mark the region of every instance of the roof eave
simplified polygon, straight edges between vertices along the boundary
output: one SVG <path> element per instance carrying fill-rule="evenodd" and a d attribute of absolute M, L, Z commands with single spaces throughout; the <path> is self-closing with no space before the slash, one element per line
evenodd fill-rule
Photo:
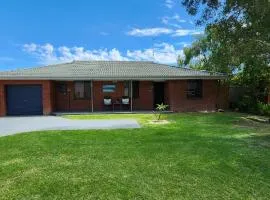
<path fill-rule="evenodd" d="M 10 76 L 4 77 L 6 76 L 0 77 L 0 81 L 3 80 L 67 80 L 65 81 L 72 80 L 74 81 L 79 80 L 94 80 L 98 81 L 105 80 L 179 80 L 196 79 L 200 79 L 223 80 L 227 79 L 227 76 L 223 75 L 217 76 L 210 75 L 212 76 L 175 76 L 167 77 L 163 76 L 149 77 L 32 77 L 22 76 L 24 77 L 19 77 L 13 76 L 15 77 Z"/>

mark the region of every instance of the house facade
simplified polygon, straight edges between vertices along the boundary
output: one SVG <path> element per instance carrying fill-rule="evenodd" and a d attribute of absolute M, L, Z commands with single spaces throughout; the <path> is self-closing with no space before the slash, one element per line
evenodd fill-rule
<path fill-rule="evenodd" d="M 204 71 L 199 71 L 148 62 L 106 61 L 73 61 L 75 62 L 48 66 L 10 71 L 4 72 L 0 72 L 0 116 L 13 115 L 47 115 L 57 112 L 91 112 L 114 111 L 149 111 L 154 110 L 157 104 L 164 103 L 169 105 L 169 110 L 174 112 L 197 111 L 213 111 L 219 108 L 227 108 L 228 90 L 221 84 L 223 79 L 227 79 L 225 75 L 218 73 L 211 73 Z M 104 99 L 109 99 L 110 103 L 106 106 Z M 124 99 L 128 99 L 127 103 L 122 103 Z"/>

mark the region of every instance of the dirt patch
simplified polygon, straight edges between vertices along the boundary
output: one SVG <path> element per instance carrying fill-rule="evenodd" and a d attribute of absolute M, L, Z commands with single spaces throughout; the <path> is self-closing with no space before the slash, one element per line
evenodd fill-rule
<path fill-rule="evenodd" d="M 266 123 L 263 123 L 255 121 L 248 119 L 246 117 L 243 117 L 239 118 L 240 119 L 234 121 L 233 124 L 234 122 L 234 126 L 245 128 L 270 128 L 270 124 Z"/>
<path fill-rule="evenodd" d="M 255 116 L 250 116 L 246 117 L 246 119 L 258 122 L 263 123 L 270 123 L 270 118 Z"/>
<path fill-rule="evenodd" d="M 250 146 L 254 147 L 264 147 L 269 148 L 270 146 L 270 124 L 268 123 L 263 123 L 256 121 L 248 119 L 246 117 L 242 117 L 237 120 L 234 121 L 234 127 L 236 128 L 247 129 L 246 134 L 244 134 L 236 136 L 238 139 L 242 139 L 246 141 Z"/>
<path fill-rule="evenodd" d="M 163 125 L 161 124 L 165 125 L 163 124 L 167 124 L 171 123 L 167 120 L 150 120 L 149 123 L 150 124 Z"/>

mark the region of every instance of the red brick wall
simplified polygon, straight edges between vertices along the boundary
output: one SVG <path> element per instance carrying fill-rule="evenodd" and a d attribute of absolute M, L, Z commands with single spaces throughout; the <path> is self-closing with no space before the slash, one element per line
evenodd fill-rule
<path fill-rule="evenodd" d="M 133 100 L 133 110 L 153 110 L 153 83 L 150 81 L 140 81 L 139 86 L 139 98 Z"/>
<path fill-rule="evenodd" d="M 65 94 L 63 94 L 59 92 L 55 89 L 55 111 L 91 111 L 92 107 L 91 106 L 91 99 L 75 99 L 74 90 L 74 83 L 73 81 L 70 81 L 66 82 L 67 86 L 67 90 L 70 91 Z M 56 88 L 56 86 L 57 82 L 54 82 L 54 88 Z"/>
<path fill-rule="evenodd" d="M 178 80 L 176 81 L 169 81 L 165 82 L 165 103 L 170 105 L 170 110 L 175 112 L 188 111 L 202 111 L 206 110 L 210 111 L 216 109 L 216 105 L 219 105 L 219 108 L 226 108 L 227 104 L 228 92 L 226 87 L 220 87 L 219 97 L 217 94 L 217 80 L 203 80 L 203 98 L 199 99 L 188 99 L 186 96 L 187 84 L 187 80 Z M 78 100 L 74 99 L 74 82 L 72 81 L 67 82 L 68 89 L 70 90 L 70 94 L 61 94 L 56 91 L 55 86 L 56 82 L 50 81 L 0 81 L 0 116 L 6 115 L 5 85 L 14 84 L 41 84 L 43 88 L 43 114 L 49 114 L 54 111 L 91 111 L 91 100 Z M 119 81 L 115 82 L 116 86 L 116 92 L 107 94 L 102 92 L 102 88 L 103 84 L 111 84 L 111 81 L 93 81 L 93 87 L 94 111 L 103 111 L 103 98 L 108 95 L 112 97 L 113 101 L 124 96 L 124 81 Z M 140 81 L 139 98 L 133 100 L 133 110 L 153 110 L 153 85 L 152 81 Z"/>
<path fill-rule="evenodd" d="M 94 107 L 94 111 L 101 111 L 104 109 L 103 102 L 104 96 L 110 96 L 114 102 L 118 99 L 122 99 L 121 98 L 124 94 L 124 81 L 119 81 L 115 82 L 116 86 L 116 92 L 112 93 L 103 93 L 102 88 L 104 83 L 105 84 L 112 84 L 112 82 L 110 81 L 94 81 L 93 84 Z M 152 86 L 152 82 L 148 81 L 141 81 L 139 85 L 139 98 L 133 100 L 133 110 L 152 110 L 153 104 Z"/>
<path fill-rule="evenodd" d="M 23 81 L 18 80 L 14 81 L 8 80 L 0 80 L 0 116 L 5 116 L 6 114 L 6 103 L 5 86 L 8 85 L 15 85 L 19 84 L 23 85 L 32 84 L 37 84 L 42 85 L 43 91 L 42 97 L 43 99 L 43 114 L 46 115 L 50 114 L 53 110 L 53 106 L 52 93 L 53 95 L 52 86 L 52 81 L 27 81 L 21 80 Z"/>
<path fill-rule="evenodd" d="M 229 85 L 227 84 L 223 84 L 221 83 L 219 87 L 217 97 L 218 95 L 217 100 L 218 109 L 219 108 L 224 109 L 228 109 L 229 107 Z"/>
<path fill-rule="evenodd" d="M 118 99 L 120 100 L 123 95 L 124 97 L 124 82 L 122 81 L 118 81 L 114 82 L 110 81 L 94 81 L 93 84 L 93 91 L 94 107 L 94 111 L 102 111 L 104 110 L 104 106 L 103 101 L 105 96 L 109 96 L 111 97 L 113 102 L 114 102 Z M 115 84 L 116 86 L 116 91 L 112 93 L 103 93 L 103 85 L 106 84 Z"/>
<path fill-rule="evenodd" d="M 123 95 L 124 97 L 124 81 L 118 81 L 114 82 L 110 81 L 93 81 L 93 103 L 94 111 L 103 111 L 104 107 L 103 100 L 105 96 L 111 96 L 113 103 L 118 99 L 120 100 Z M 151 81 L 141 81 L 139 85 L 140 89 L 139 90 L 139 98 L 133 99 L 133 110 L 152 110 L 153 106 L 153 90 Z M 74 82 L 68 82 L 68 88 L 71 92 L 70 93 L 70 111 L 91 111 L 91 100 L 78 100 L 74 99 Z M 68 94 L 61 94 L 56 91 L 56 105 L 55 107 L 57 111 L 69 111 L 69 98 Z M 112 93 L 103 93 L 102 89 L 104 84 L 116 84 L 116 91 Z"/>
<path fill-rule="evenodd" d="M 111 81 L 94 81 L 93 84 L 93 105 L 94 111 L 103 111 L 104 109 L 103 102 L 104 96 L 108 96 L 112 97 L 112 100 L 115 101 L 121 98 L 124 94 L 124 82 L 122 81 L 113 82 Z M 91 99 L 81 100 L 75 99 L 74 96 L 74 82 L 70 80 L 67 84 L 68 90 L 71 92 L 68 94 L 62 94 L 56 91 L 56 111 L 92 111 L 92 104 Z M 116 84 L 116 91 L 112 93 L 103 93 L 102 88 L 103 90 L 103 84 Z"/>
<path fill-rule="evenodd" d="M 0 116 L 5 116 L 6 114 L 6 103 L 5 92 L 3 83 L 0 81 Z"/>
<path fill-rule="evenodd" d="M 203 80 L 203 97 L 201 98 L 195 99 L 191 99 L 187 98 L 187 92 L 186 94 L 187 86 L 187 80 L 179 80 L 175 81 L 168 81 L 167 91 L 165 90 L 168 96 L 167 99 L 168 99 L 168 103 L 170 106 L 170 110 L 173 111 L 177 112 L 188 111 L 213 111 L 216 109 L 216 105 L 220 105 L 220 108 L 224 108 L 227 102 L 227 96 L 223 94 L 225 93 L 225 88 L 221 88 L 220 93 L 224 95 L 221 97 L 219 97 L 217 91 L 217 80 Z"/>
<path fill-rule="evenodd" d="M 265 99 L 265 101 L 263 101 L 267 104 L 270 104 L 270 93 L 268 94 L 266 94 Z"/>

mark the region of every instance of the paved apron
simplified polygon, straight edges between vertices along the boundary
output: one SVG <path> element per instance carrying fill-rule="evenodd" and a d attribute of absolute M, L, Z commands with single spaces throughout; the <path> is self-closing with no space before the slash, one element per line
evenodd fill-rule
<path fill-rule="evenodd" d="M 136 120 L 130 119 L 105 120 L 80 120 L 66 119 L 61 117 L 49 116 L 39 116 L 35 117 L 4 117 L 0 118 L 0 136 L 4 136 L 9 135 L 26 132 L 36 131 L 49 130 L 78 130 L 99 129 L 117 129 L 136 128 L 140 128 L 140 126 Z"/>

